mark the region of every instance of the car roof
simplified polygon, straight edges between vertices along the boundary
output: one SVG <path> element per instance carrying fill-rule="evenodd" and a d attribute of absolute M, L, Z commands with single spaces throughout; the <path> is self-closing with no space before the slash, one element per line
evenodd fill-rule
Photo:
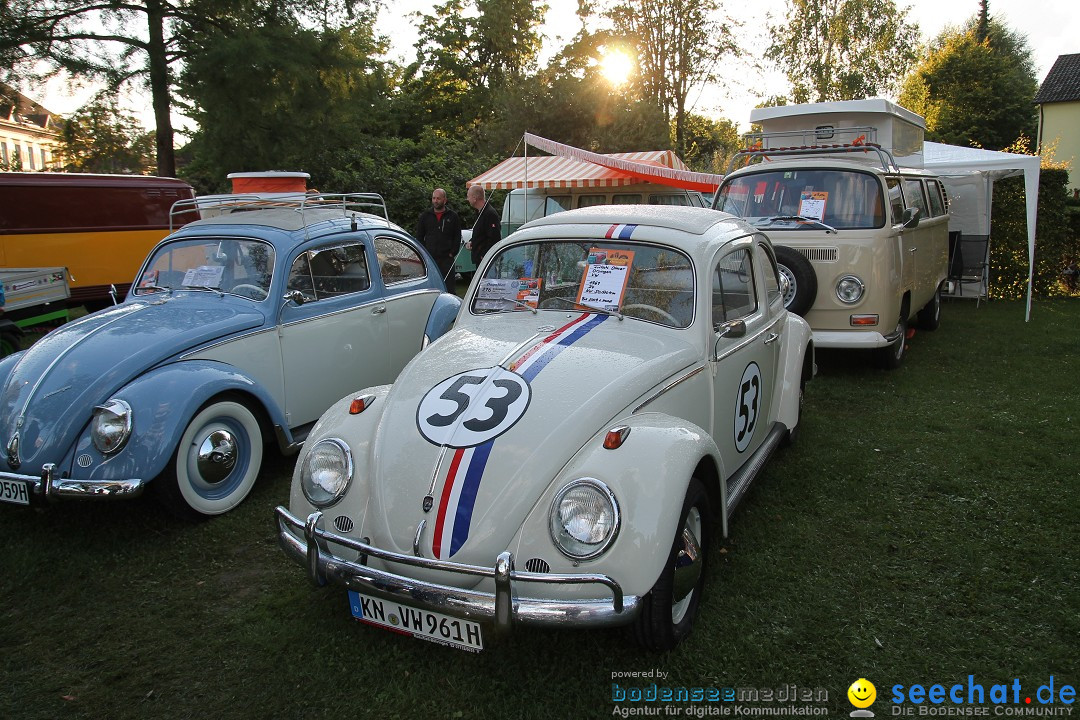
<path fill-rule="evenodd" d="M 628 225 L 649 226 L 682 232 L 698 236 L 706 234 L 717 224 L 733 220 L 734 216 L 719 211 L 697 207 L 653 205 L 600 205 L 555 213 L 526 223 L 521 229 L 572 224 Z"/>
<path fill-rule="evenodd" d="M 839 155 L 822 154 L 811 156 L 801 156 L 786 158 L 779 158 L 743 167 L 728 174 L 725 179 L 748 174 L 772 171 L 781 171 L 791 169 L 834 169 L 867 172 L 872 174 L 894 176 L 894 175 L 937 177 L 937 173 L 928 169 L 903 166 L 885 171 L 877 162 L 857 160 Z"/>

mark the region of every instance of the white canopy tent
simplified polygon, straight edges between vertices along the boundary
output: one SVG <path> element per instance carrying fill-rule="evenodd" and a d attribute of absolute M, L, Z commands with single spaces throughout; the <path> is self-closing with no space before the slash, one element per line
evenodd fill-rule
<path fill-rule="evenodd" d="M 1027 301 L 1025 319 L 1030 320 L 1040 162 L 1039 157 L 927 142 L 924 145 L 924 166 L 941 176 L 951 195 L 959 196 L 963 201 L 953 204 L 950 227 L 966 234 L 989 236 L 990 231 L 993 184 L 995 180 L 1015 175 L 1024 174 L 1029 265 Z"/>

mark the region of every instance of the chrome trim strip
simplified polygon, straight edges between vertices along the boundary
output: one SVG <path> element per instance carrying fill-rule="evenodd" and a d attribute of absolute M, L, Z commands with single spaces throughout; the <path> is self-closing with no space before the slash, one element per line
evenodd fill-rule
<path fill-rule="evenodd" d="M 326 313 L 318 314 L 312 317 L 291 321 L 287 323 L 281 323 L 281 327 L 290 327 L 301 324 L 324 318 L 331 317 L 360 309 L 366 308 L 400 298 L 404 298 L 416 295 L 431 294 L 440 294 L 438 290 L 427 288 L 426 289 L 376 298 L 364 303 Z M 305 306 L 308 306 L 320 301 L 305 302 Z"/>
<path fill-rule="evenodd" d="M 632 410 L 631 414 L 636 414 L 646 406 L 678 385 L 701 372 L 705 369 L 705 365 L 700 365 L 686 374 L 665 386 L 645 400 Z"/>
<path fill-rule="evenodd" d="M 16 420 L 16 428 L 21 427 L 30 403 L 41 386 L 49 376 L 54 367 L 58 364 L 70 353 L 86 341 L 100 333 L 113 324 L 145 308 L 146 304 L 133 304 L 130 310 L 126 310 L 111 320 L 99 326 L 74 342 L 58 354 L 40 376 L 28 395 L 25 403 L 20 411 Z"/>
<path fill-rule="evenodd" d="M 215 342 L 207 345 L 203 345 L 185 352 L 178 356 L 178 360 L 182 361 L 188 359 L 194 355 L 210 351 L 234 342 L 258 336 L 260 334 L 277 332 L 274 326 L 269 327 L 264 327 L 254 328 Z"/>
<path fill-rule="evenodd" d="M 510 360 L 541 338 L 556 332 L 556 330 L 552 330 L 548 332 L 537 332 L 528 339 L 518 345 L 497 364 L 508 370 L 507 364 L 511 361 Z"/>
<path fill-rule="evenodd" d="M 307 568 L 312 579 L 319 584 L 330 582 L 360 592 L 461 618 L 494 623 L 498 632 L 508 632 L 515 623 L 554 626 L 600 627 L 624 625 L 632 621 L 640 610 L 641 597 L 625 596 L 619 584 L 608 576 L 600 574 L 547 574 L 513 570 L 513 556 L 508 552 L 501 553 L 491 568 L 414 557 L 379 549 L 364 542 L 319 529 L 322 513 L 314 512 L 304 521 L 293 516 L 281 505 L 275 511 L 279 544 L 288 557 Z M 364 555 L 404 565 L 492 579 L 496 585 L 496 593 L 463 589 L 409 578 L 334 556 L 326 547 L 331 542 L 356 550 Z M 515 582 L 562 584 L 599 584 L 611 589 L 612 598 L 582 600 L 532 599 L 515 594 Z"/>

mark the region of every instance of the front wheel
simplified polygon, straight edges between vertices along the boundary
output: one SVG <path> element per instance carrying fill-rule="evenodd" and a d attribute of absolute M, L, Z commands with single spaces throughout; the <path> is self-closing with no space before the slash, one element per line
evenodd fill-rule
<path fill-rule="evenodd" d="M 709 540 L 709 523 L 711 516 L 707 493 L 699 480 L 691 478 L 682 508 L 681 519 L 665 566 L 650 592 L 642 600 L 641 610 L 634 627 L 636 639 L 642 646 L 655 651 L 670 651 L 689 634 L 699 608 L 704 585 L 707 544 Z"/>
<path fill-rule="evenodd" d="M 899 337 L 888 346 L 877 348 L 877 358 L 879 366 L 887 370 L 891 370 L 899 368 L 902 363 L 905 353 L 907 338 L 907 318 L 902 315 L 893 333 L 898 333 Z"/>
<path fill-rule="evenodd" d="M 159 497 L 171 512 L 187 519 L 198 519 L 222 514 L 239 505 L 248 495 L 261 469 L 263 442 L 261 428 L 254 414 L 243 404 L 230 400 L 219 400 L 204 406 L 190 421 L 181 438 L 171 464 L 167 471 L 153 483 L 157 488 Z"/>

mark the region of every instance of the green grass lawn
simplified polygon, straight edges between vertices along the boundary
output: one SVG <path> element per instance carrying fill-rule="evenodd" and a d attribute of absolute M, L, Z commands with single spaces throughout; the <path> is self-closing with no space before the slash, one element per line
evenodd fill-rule
<path fill-rule="evenodd" d="M 846 687 L 862 676 L 878 686 L 877 718 L 887 718 L 892 685 L 966 682 L 969 674 L 987 687 L 1017 678 L 1030 694 L 1053 675 L 1057 684 L 1080 685 L 1080 477 L 1076 449 L 1080 419 L 1080 301 L 1038 302 L 1028 325 L 1020 303 L 955 301 L 944 305 L 941 330 L 914 336 L 903 368 L 893 372 L 876 371 L 861 354 L 819 352 L 819 376 L 808 386 L 800 443 L 775 457 L 735 514 L 731 539 L 713 545 L 703 612 L 691 638 L 668 656 L 642 652 L 620 631 L 523 631 L 475 656 L 360 625 L 350 619 L 344 590 L 313 587 L 277 547 L 271 509 L 286 500 L 292 462 L 273 456 L 251 499 L 227 517 L 199 524 L 179 523 L 148 500 L 109 504 L 61 504 L 43 510 L 0 507 L 0 714 L 7 718 L 243 718 L 611 717 L 612 673 L 660 669 L 670 686 L 822 688 L 831 717 L 847 717 Z"/>

